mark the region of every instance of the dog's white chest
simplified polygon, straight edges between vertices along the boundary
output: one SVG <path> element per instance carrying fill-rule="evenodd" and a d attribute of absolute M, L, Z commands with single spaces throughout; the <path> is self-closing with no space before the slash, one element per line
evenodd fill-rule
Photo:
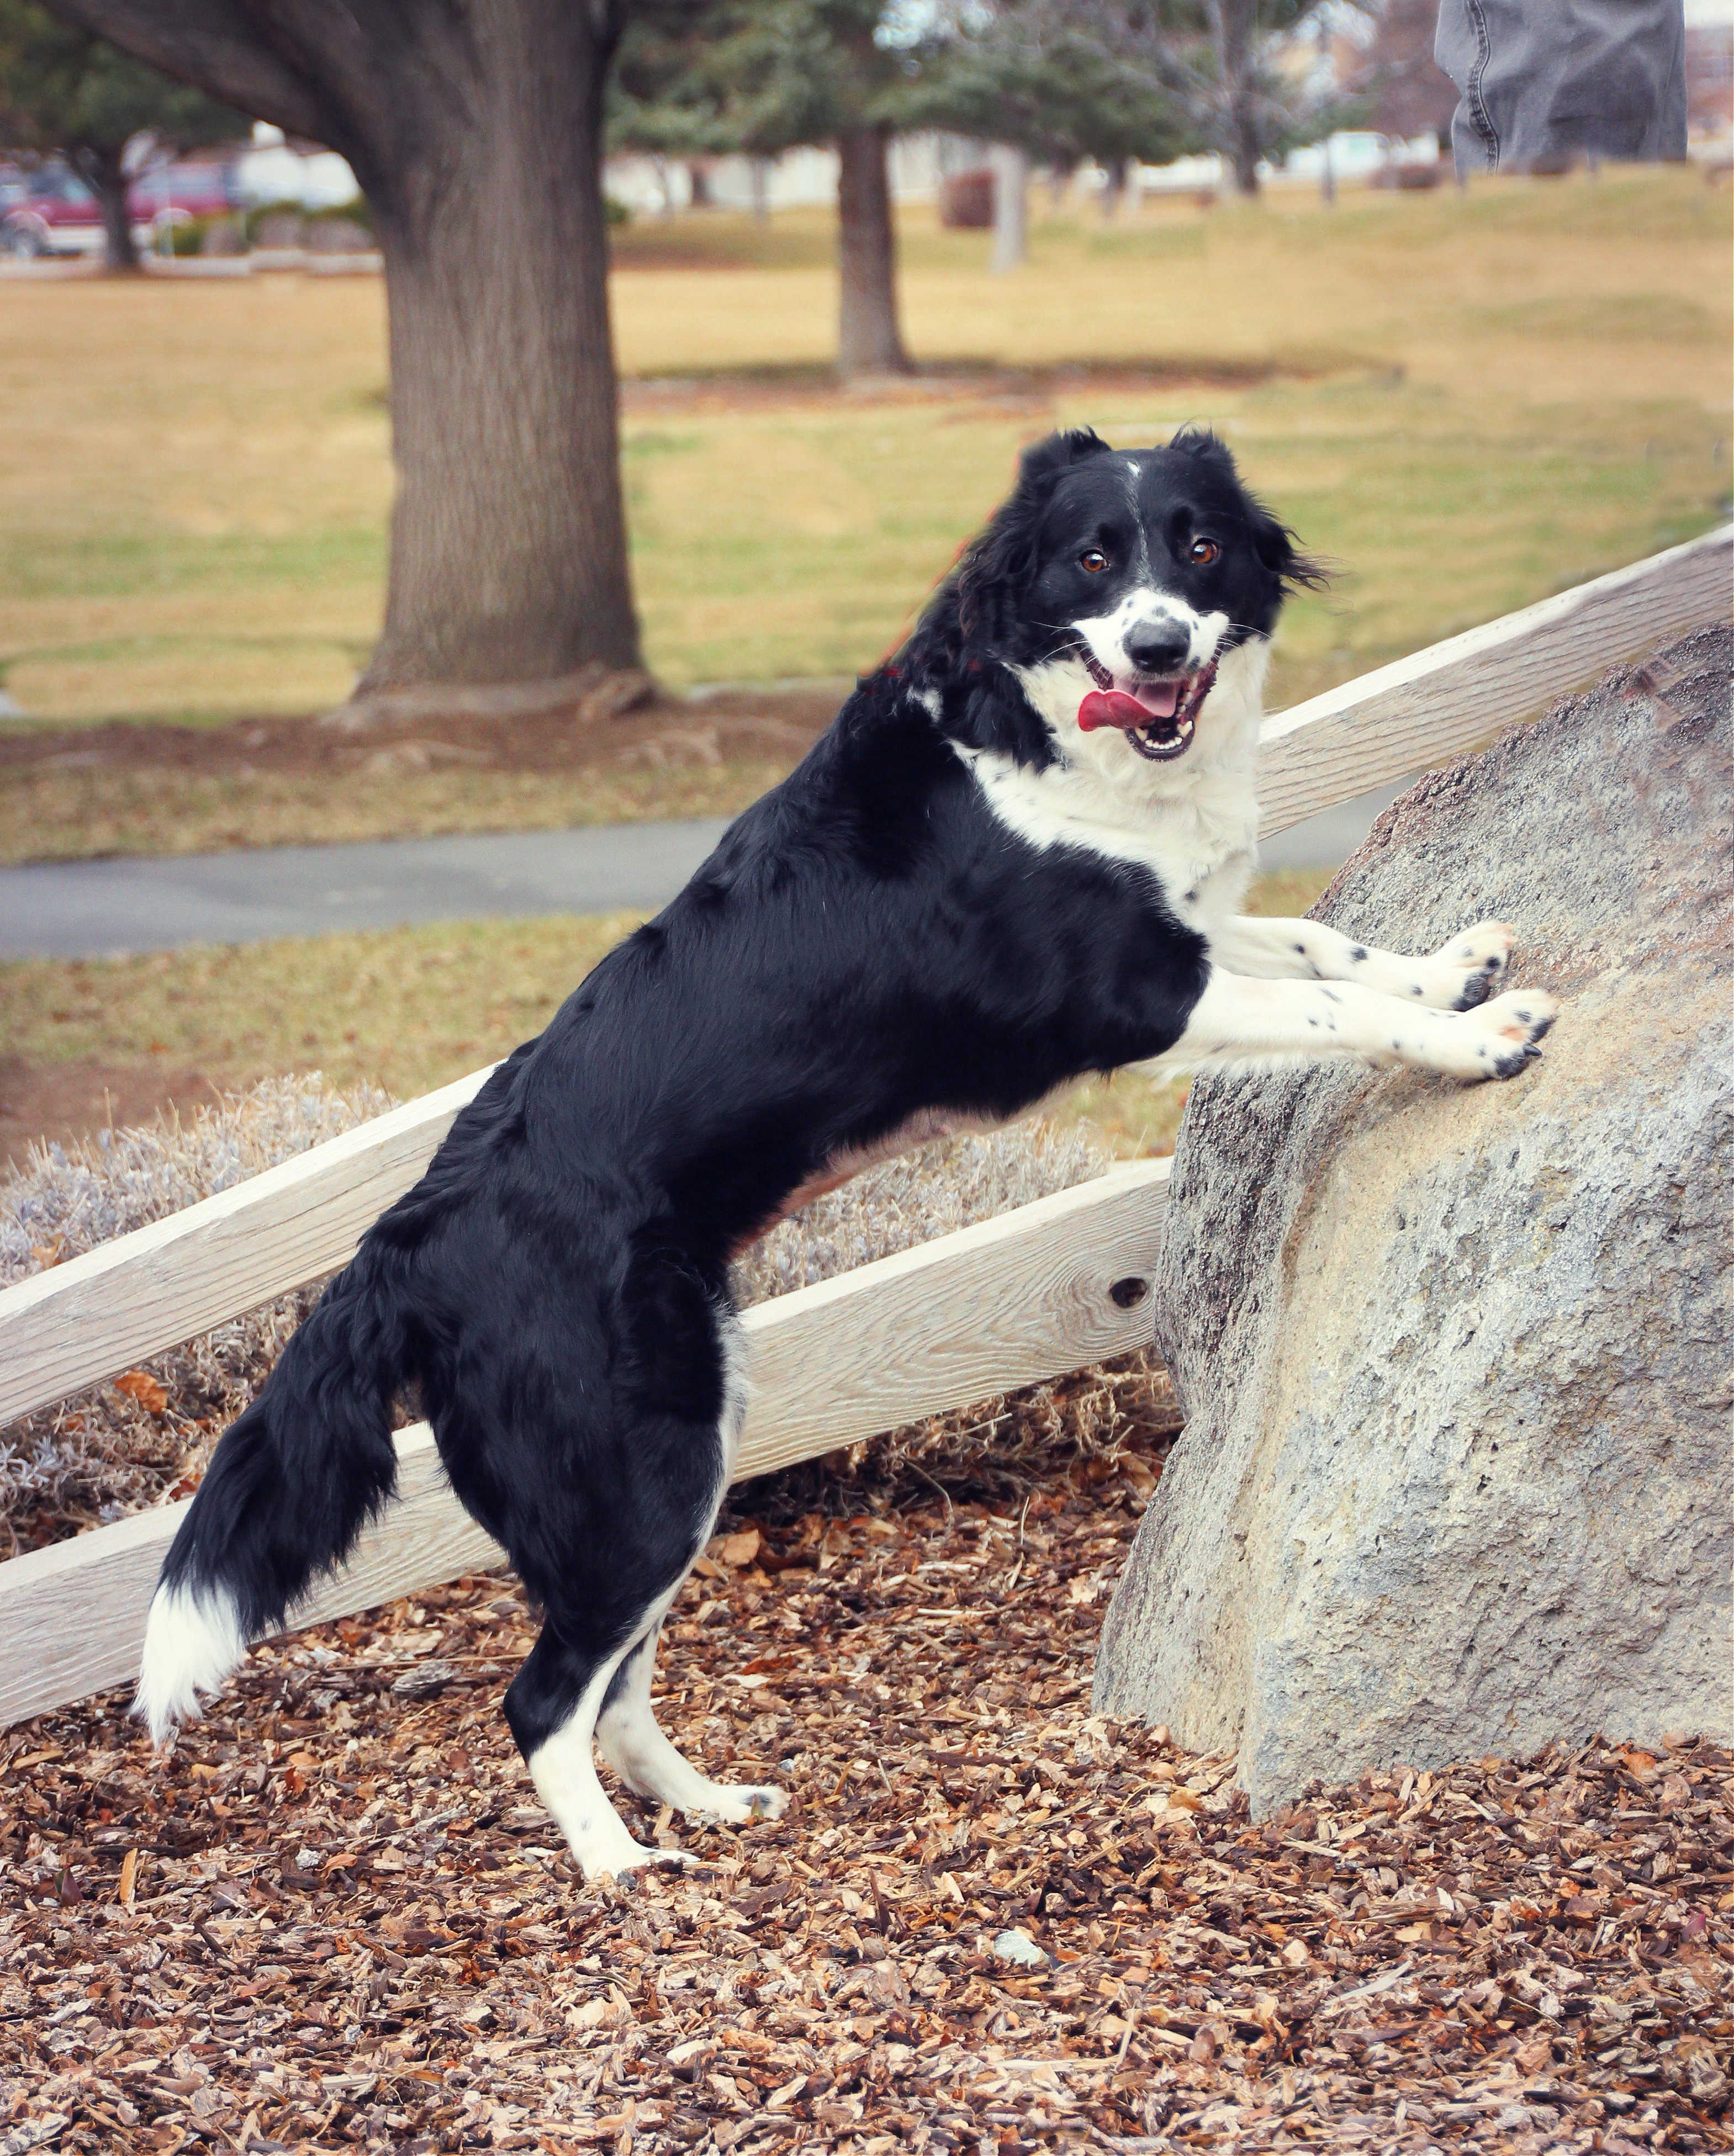
<path fill-rule="evenodd" d="M 1155 875 L 1171 910 L 1184 923 L 1206 934 L 1237 911 L 1257 860 L 1258 810 L 1249 771 L 1219 766 L 1200 771 L 1188 788 L 1126 799 L 1090 771 L 1061 766 L 1036 771 L 991 752 L 960 747 L 994 815 L 1042 850 L 1063 845 L 1145 867 Z"/>

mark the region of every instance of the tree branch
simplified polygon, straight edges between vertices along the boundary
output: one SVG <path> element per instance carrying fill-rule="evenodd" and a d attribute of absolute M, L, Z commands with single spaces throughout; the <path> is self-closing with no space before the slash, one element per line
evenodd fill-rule
<path fill-rule="evenodd" d="M 260 40 L 241 9 L 222 0 L 45 0 L 53 13 L 160 69 L 296 134 L 323 140 L 328 116 L 317 89 Z"/>
<path fill-rule="evenodd" d="M 357 11 L 318 0 L 286 6 L 279 0 L 45 0 L 53 13 L 246 113 L 336 149 L 347 157 L 366 187 L 381 172 L 381 115 L 371 110 L 383 83 Z"/>

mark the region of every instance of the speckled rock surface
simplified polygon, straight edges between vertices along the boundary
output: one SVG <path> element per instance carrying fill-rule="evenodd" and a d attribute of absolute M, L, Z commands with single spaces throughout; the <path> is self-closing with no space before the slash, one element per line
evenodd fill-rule
<path fill-rule="evenodd" d="M 1423 783 L 1386 814 L 1320 903 L 1319 916 L 1367 942 L 1426 952 L 1479 918 L 1503 917 L 1519 932 L 1515 984 L 1546 984 L 1566 1000 L 1541 1062 L 1515 1081 L 1467 1088 L 1427 1074 L 1340 1069 L 1216 1077 L 1196 1086 L 1178 1143 L 1155 1329 L 1189 1421 L 1158 1486 L 1104 1628 L 1094 1684 L 1097 1710 L 1167 1722 L 1184 1745 L 1240 1748 L 1240 1778 L 1260 1812 L 1304 1787 L 1400 1762 L 1422 1767 L 1597 1732 L 1652 1741 L 1671 1731 L 1734 1731 L 1730 1584 L 1734 1551 L 1734 1253 L 1731 1249 L 1729 1020 L 1734 1011 L 1729 690 L 1734 635 L 1701 632 Z"/>

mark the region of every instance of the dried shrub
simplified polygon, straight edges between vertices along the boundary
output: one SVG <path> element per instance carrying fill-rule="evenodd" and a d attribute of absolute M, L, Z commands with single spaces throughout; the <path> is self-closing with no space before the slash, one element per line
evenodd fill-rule
<path fill-rule="evenodd" d="M 1014 1499 L 1048 1481 L 1079 1458 L 1109 1462 L 1166 1444 L 1181 1425 L 1170 1379 L 1151 1353 L 1145 1352 L 908 1424 L 740 1485 L 731 1494 L 723 1522 L 783 1523 L 812 1512 L 841 1517 L 940 1491 L 953 1501 Z M 1112 1162 L 1087 1136 L 1034 1122 L 984 1136 L 937 1140 L 908 1157 L 882 1163 L 810 1205 L 756 1246 L 736 1271 L 737 1294 L 744 1306 L 800 1287 L 1033 1202 L 1105 1172 Z"/>
<path fill-rule="evenodd" d="M 14 1548 L 36 1546 L 192 1490 L 217 1437 L 253 1396 L 320 1290 L 317 1282 L 227 1323 L 97 1388 L 0 1431 L 0 1513 Z M 267 1081 L 183 1122 L 174 1116 L 75 1145 L 34 1147 L 23 1171 L 0 1187 L 0 1285 L 8 1284 L 181 1209 L 386 1110 L 393 1102 L 371 1086 L 337 1091 L 315 1075 Z M 1129 1442 L 1170 1433 L 1176 1423 L 1165 1376 L 1142 1355 L 886 1434 L 738 1491 L 733 1509 L 770 1519 L 885 1505 L 901 1490 L 1013 1495 L 1078 1457 L 1115 1456 Z M 763 1301 L 1067 1188 L 1105 1169 L 1109 1160 L 1087 1137 L 1036 1123 L 985 1135 L 936 1140 L 911 1155 L 878 1164 L 780 1225 L 739 1263 L 735 1287 L 743 1304 Z"/>
<path fill-rule="evenodd" d="M 13 1550 L 36 1546 L 143 1508 L 193 1486 L 217 1435 L 250 1399 L 320 1290 L 316 1282 L 224 1324 L 99 1387 L 0 1430 L 0 1517 Z M 388 1096 L 366 1084 L 339 1092 L 317 1075 L 267 1081 L 182 1120 L 172 1113 L 148 1126 L 104 1132 L 76 1145 L 33 1145 L 23 1169 L 0 1185 L 0 1286 L 7 1286 L 169 1215 L 384 1111 L 394 1104 Z"/>

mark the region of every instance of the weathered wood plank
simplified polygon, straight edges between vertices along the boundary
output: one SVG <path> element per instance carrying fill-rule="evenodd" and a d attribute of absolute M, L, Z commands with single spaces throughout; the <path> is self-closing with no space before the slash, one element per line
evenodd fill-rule
<path fill-rule="evenodd" d="M 999 1217 L 748 1310 L 744 1315 L 754 1391 L 735 1473 L 743 1480 L 924 1416 L 1088 1365 L 1149 1342 L 1151 1313 L 1146 1293 L 1123 1309 L 1109 1293 L 1115 1282 L 1148 1283 L 1158 1258 L 1171 1163 L 1141 1160 Z"/>
<path fill-rule="evenodd" d="M 1110 1291 L 1117 1282 L 1148 1282 L 1160 1246 L 1169 1163 L 1137 1163 L 1029 1206 L 754 1308 L 744 1314 L 753 1394 L 734 1476 L 740 1481 L 908 1421 L 1078 1368 L 1144 1343 L 1150 1324 L 1147 1292 L 1122 1307 Z M 0 1565 L 0 1727 L 134 1677 L 154 1578 L 190 1500 L 144 1513 Z M 364 1536 L 350 1565 L 322 1584 L 296 1621 L 306 1625 L 353 1612 L 503 1561 L 503 1553 L 463 1512 L 445 1483 L 427 1424 L 399 1433 L 399 1498 Z"/>
<path fill-rule="evenodd" d="M 364 1229 L 418 1178 L 455 1117 L 490 1074 L 484 1069 L 330 1140 L 207 1199 L 0 1292 L 0 1426 L 347 1263 Z"/>
<path fill-rule="evenodd" d="M 370 1219 L 414 1182 L 457 1111 L 486 1077 L 484 1070 L 164 1221 L 0 1293 L 0 1425 L 70 1394 L 345 1262 Z M 1267 833 L 1484 741 L 1503 721 L 1520 716 L 1662 636 L 1727 616 L 1733 529 L 1727 527 L 1386 667 L 1266 722 L 1259 778 Z"/>
<path fill-rule="evenodd" d="M 1262 732 L 1258 777 L 1263 831 L 1267 836 L 1348 798 L 1484 744 L 1502 725 L 1522 718 L 1664 638 L 1730 617 L 1734 597 L 1734 526 L 1727 526 L 1447 640 L 1291 708 L 1266 721 Z"/>

